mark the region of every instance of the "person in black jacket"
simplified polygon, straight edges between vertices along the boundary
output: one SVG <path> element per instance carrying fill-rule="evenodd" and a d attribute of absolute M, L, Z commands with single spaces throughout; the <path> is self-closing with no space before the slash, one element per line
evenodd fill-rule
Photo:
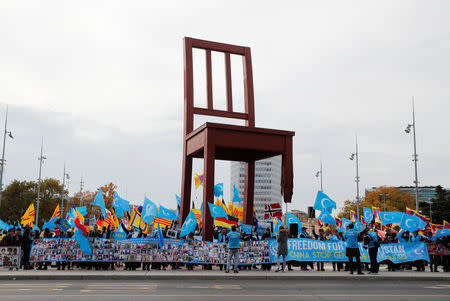
<path fill-rule="evenodd" d="M 31 249 L 32 240 L 31 235 L 31 229 L 30 227 L 26 227 L 23 235 L 22 236 L 22 255 L 21 266 L 26 270 L 30 269 L 30 265 L 29 260 Z"/>
<path fill-rule="evenodd" d="M 269 240 L 271 239 L 271 235 L 270 228 L 266 228 L 266 230 L 264 234 L 262 235 L 261 240 Z M 271 270 L 271 263 L 265 263 L 261 265 L 261 269 L 264 270 L 268 271 Z"/>

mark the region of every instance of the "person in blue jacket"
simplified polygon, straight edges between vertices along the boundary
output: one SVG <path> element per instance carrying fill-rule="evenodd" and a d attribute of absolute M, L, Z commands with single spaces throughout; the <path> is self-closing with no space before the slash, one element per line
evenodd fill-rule
<path fill-rule="evenodd" d="M 234 273 L 238 273 L 239 255 L 239 251 L 241 239 L 240 238 L 240 234 L 241 233 L 237 232 L 237 228 L 234 224 L 231 228 L 231 232 L 227 234 L 228 246 L 228 256 L 226 269 L 225 273 L 229 273 L 230 269 L 231 262 L 231 258 L 235 259 L 234 260 Z"/>
<path fill-rule="evenodd" d="M 357 269 L 359 275 L 364 274 L 361 270 L 360 255 L 359 245 L 358 241 L 359 239 L 359 235 L 358 230 L 357 232 L 354 228 L 353 222 L 347 226 L 350 228 L 346 231 L 344 237 L 347 244 L 346 251 L 346 256 L 347 256 L 349 260 L 350 274 L 353 274 L 355 267 L 354 258 L 356 261 Z"/>
<path fill-rule="evenodd" d="M 378 249 L 380 245 L 380 241 L 379 241 L 375 228 L 374 230 L 370 230 L 366 235 L 364 241 L 365 246 L 368 248 L 368 252 L 370 260 L 370 270 L 369 274 L 377 274 L 379 270 L 379 266 L 377 260 Z"/>

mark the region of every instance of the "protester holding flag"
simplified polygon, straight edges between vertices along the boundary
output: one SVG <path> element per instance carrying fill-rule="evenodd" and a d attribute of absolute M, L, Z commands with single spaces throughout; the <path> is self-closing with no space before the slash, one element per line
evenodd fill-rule
<path fill-rule="evenodd" d="M 377 260 L 378 249 L 380 244 L 378 237 L 375 231 L 371 230 L 367 233 L 367 234 L 364 239 L 364 244 L 367 246 L 370 260 L 370 270 L 369 274 L 378 274 L 379 268 L 379 266 Z"/>
<path fill-rule="evenodd" d="M 355 264 L 353 260 L 356 259 L 356 267 L 358 271 L 359 276 L 360 275 L 364 274 L 361 270 L 360 253 L 358 241 L 359 241 L 359 235 L 358 231 L 354 230 L 354 226 L 352 222 L 351 224 L 348 225 L 349 230 L 345 232 L 344 236 L 347 244 L 346 251 L 346 256 L 348 257 L 349 261 L 350 274 L 353 274 L 355 269 Z"/>

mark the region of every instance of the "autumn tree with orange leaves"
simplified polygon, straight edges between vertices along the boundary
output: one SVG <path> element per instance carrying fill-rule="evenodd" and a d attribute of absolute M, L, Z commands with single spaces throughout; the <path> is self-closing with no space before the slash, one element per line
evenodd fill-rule
<path fill-rule="evenodd" d="M 360 216 L 363 216 L 363 207 L 369 207 L 367 208 L 378 207 L 382 211 L 386 211 L 405 212 L 406 207 L 411 208 L 415 208 L 415 199 L 414 195 L 408 193 L 398 189 L 394 187 L 381 187 L 374 191 L 366 193 L 366 196 L 360 200 Z M 356 200 L 354 201 L 346 200 L 343 207 L 340 210 L 338 217 L 350 218 L 350 209 L 356 212 L 357 208 Z M 386 194 L 386 202 L 383 200 Z"/>
<path fill-rule="evenodd" d="M 98 189 L 95 192 L 87 191 L 79 192 L 75 193 L 71 200 L 67 205 L 65 212 L 69 212 L 70 208 L 72 208 L 72 205 L 75 205 L 75 207 L 86 206 L 87 210 L 89 216 L 93 217 L 94 216 L 98 218 L 102 215 L 101 210 L 98 206 L 93 206 L 91 205 L 94 200 L 97 193 Z M 113 196 L 117 188 L 117 186 L 111 182 L 104 185 L 99 188 L 102 189 L 104 201 L 105 201 L 105 207 L 110 210 L 111 210 L 113 200 Z"/>

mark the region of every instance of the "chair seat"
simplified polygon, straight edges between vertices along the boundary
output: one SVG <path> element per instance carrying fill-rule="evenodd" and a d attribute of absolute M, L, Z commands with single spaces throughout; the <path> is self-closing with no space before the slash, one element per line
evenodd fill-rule
<path fill-rule="evenodd" d="M 296 132 L 271 129 L 213 123 L 205 123 L 185 137 L 186 141 L 187 156 L 195 158 L 204 158 L 204 148 L 207 142 L 215 145 L 215 159 L 222 160 L 247 162 L 255 160 L 260 160 L 285 153 L 288 146 L 287 140 L 292 138 Z M 212 139 L 207 137 L 215 137 Z"/>

